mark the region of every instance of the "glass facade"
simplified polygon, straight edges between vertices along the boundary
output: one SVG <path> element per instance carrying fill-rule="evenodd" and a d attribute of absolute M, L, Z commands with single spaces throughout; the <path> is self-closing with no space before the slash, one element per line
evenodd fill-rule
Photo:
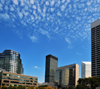
<path fill-rule="evenodd" d="M 20 55 L 18 52 L 11 50 L 6 50 L 2 53 L 0 53 L 0 68 L 5 70 L 9 72 L 21 74 L 23 74 L 23 67 L 21 62 Z"/>
<path fill-rule="evenodd" d="M 56 69 L 58 66 L 58 58 L 51 55 L 47 55 L 49 56 L 46 56 L 46 64 L 45 77 L 45 82 L 54 82 L 55 74 Z"/>

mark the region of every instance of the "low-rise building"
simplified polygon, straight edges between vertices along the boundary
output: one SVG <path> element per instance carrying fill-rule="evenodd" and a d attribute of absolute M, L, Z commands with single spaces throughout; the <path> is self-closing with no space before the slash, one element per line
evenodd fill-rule
<path fill-rule="evenodd" d="M 12 85 L 13 86 L 19 86 L 20 85 L 28 87 L 28 86 L 32 86 L 37 87 L 38 78 L 37 77 L 29 76 L 21 74 L 14 73 L 3 71 L 1 71 L 0 74 L 0 85 L 1 87 L 5 85 L 8 86 Z"/>
<path fill-rule="evenodd" d="M 59 83 L 57 84 L 63 86 L 61 87 L 71 86 L 69 85 L 76 86 L 77 84 L 77 82 L 79 78 L 79 65 L 75 64 L 72 64 L 70 65 L 59 67 L 56 69 L 55 77 L 55 81 Z"/>

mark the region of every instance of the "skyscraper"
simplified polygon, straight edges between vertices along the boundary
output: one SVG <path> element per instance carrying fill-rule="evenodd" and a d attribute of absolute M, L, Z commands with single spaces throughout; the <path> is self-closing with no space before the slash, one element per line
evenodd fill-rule
<path fill-rule="evenodd" d="M 92 23 L 91 24 L 91 53 L 92 67 L 92 76 L 96 76 L 100 77 L 100 19 L 98 19 L 98 20 Z"/>
<path fill-rule="evenodd" d="M 77 82 L 79 78 L 79 65 L 75 64 L 73 64 L 69 65 L 60 67 L 57 68 L 55 74 L 55 81 L 59 83 L 57 84 L 60 85 L 64 87 L 65 86 L 70 86 L 71 85 L 76 86 L 77 84 Z"/>
<path fill-rule="evenodd" d="M 86 78 L 91 77 L 91 62 L 82 62 L 81 67 L 81 78 Z"/>
<path fill-rule="evenodd" d="M 0 68 L 5 70 L 9 72 L 21 74 L 23 74 L 23 67 L 21 62 L 20 55 L 18 52 L 11 50 L 6 50 L 2 53 L 0 53 Z"/>
<path fill-rule="evenodd" d="M 46 56 L 46 60 L 45 73 L 45 82 L 50 82 L 48 83 L 53 82 L 54 82 L 55 74 L 56 69 L 58 66 L 58 58 L 52 55 L 48 55 Z"/>

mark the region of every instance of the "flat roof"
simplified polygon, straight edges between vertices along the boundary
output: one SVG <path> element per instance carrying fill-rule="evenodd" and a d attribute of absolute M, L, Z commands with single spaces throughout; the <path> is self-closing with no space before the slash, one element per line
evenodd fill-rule
<path fill-rule="evenodd" d="M 91 28 L 93 28 L 99 25 L 100 25 L 100 19 L 97 20 L 91 23 Z"/>
<path fill-rule="evenodd" d="M 82 63 L 87 64 L 91 64 L 91 62 L 82 61 Z"/>
<path fill-rule="evenodd" d="M 58 62 L 58 58 L 50 54 L 46 56 L 46 58 L 49 57 L 56 59 Z"/>
<path fill-rule="evenodd" d="M 30 76 L 22 74 L 13 73 L 11 72 L 1 71 L 2 73 L 6 73 L 15 75 L 28 77 L 38 78 L 39 77 Z"/>
<path fill-rule="evenodd" d="M 75 65 L 79 65 L 75 63 L 76 64 L 72 64 L 64 66 L 58 67 L 57 69 L 69 68 L 70 68 Z"/>

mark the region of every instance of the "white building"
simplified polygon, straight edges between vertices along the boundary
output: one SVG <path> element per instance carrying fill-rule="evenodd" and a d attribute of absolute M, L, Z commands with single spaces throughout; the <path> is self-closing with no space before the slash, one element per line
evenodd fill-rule
<path fill-rule="evenodd" d="M 86 78 L 91 77 L 91 62 L 82 62 L 81 67 L 81 78 Z"/>

